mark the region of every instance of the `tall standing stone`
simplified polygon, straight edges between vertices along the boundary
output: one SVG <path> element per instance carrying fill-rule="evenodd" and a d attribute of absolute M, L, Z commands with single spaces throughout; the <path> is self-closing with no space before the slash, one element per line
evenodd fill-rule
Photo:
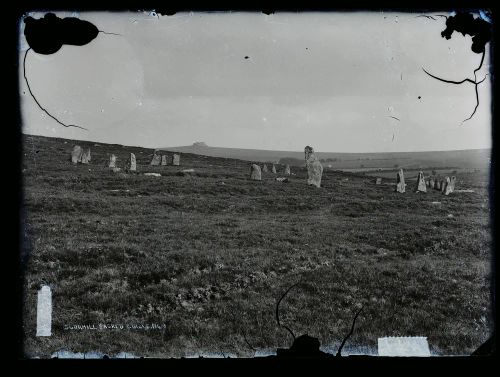
<path fill-rule="evenodd" d="M 261 170 L 260 166 L 256 164 L 252 164 L 251 166 L 251 170 L 250 179 L 253 180 L 261 180 Z"/>
<path fill-rule="evenodd" d="M 265 164 L 263 164 L 262 172 L 267 173 L 268 171 L 267 165 Z"/>
<path fill-rule="evenodd" d="M 455 185 L 456 181 L 456 177 L 454 176 L 452 176 L 450 180 L 447 184 L 445 191 L 445 195 L 449 195 L 450 193 L 454 192 Z"/>
<path fill-rule="evenodd" d="M 308 185 L 313 185 L 317 187 L 321 187 L 321 183 L 323 168 L 319 160 L 314 153 L 314 149 L 310 146 L 306 146 L 304 150 L 305 154 L 305 159 L 307 170 L 308 175 L 307 182 Z"/>
<path fill-rule="evenodd" d="M 51 336 L 52 312 L 52 296 L 50 287 L 44 284 L 38 292 L 37 301 L 37 323 L 36 336 Z"/>
<path fill-rule="evenodd" d="M 180 164 L 180 155 L 178 154 L 173 154 L 173 156 L 172 165 L 177 166 L 181 165 Z"/>
<path fill-rule="evenodd" d="M 291 174 L 290 167 L 288 164 L 285 166 L 284 174 L 286 175 L 290 175 Z"/>
<path fill-rule="evenodd" d="M 109 168 L 116 168 L 116 156 L 113 154 L 111 154 L 109 164 Z"/>
<path fill-rule="evenodd" d="M 75 145 L 73 148 L 71 156 L 71 162 L 74 164 L 78 164 L 76 163 L 81 162 L 82 158 L 83 150 L 79 145 Z"/>
<path fill-rule="evenodd" d="M 424 175 L 422 171 L 419 171 L 417 179 L 416 192 L 425 192 L 427 191 L 426 186 Z"/>
<path fill-rule="evenodd" d="M 430 189 L 434 189 L 435 188 L 435 184 L 434 177 L 430 177 L 429 180 L 429 187 Z"/>
<path fill-rule="evenodd" d="M 91 160 L 91 152 L 90 148 L 88 148 L 87 153 L 87 158 L 90 163 Z"/>
<path fill-rule="evenodd" d="M 272 173 L 276 174 L 277 173 L 276 168 L 274 163 L 272 166 Z"/>
<path fill-rule="evenodd" d="M 130 153 L 130 163 L 129 170 L 132 171 L 136 171 L 136 158 L 134 153 Z"/>
<path fill-rule="evenodd" d="M 398 173 L 397 172 L 397 177 L 396 192 L 405 193 L 405 183 L 403 169 L 400 169 Z"/>
<path fill-rule="evenodd" d="M 156 166 L 160 165 L 161 161 L 161 156 L 158 154 L 154 153 L 150 165 L 155 166 Z"/>
<path fill-rule="evenodd" d="M 446 195 L 447 195 L 452 191 L 448 191 L 451 189 L 450 185 L 451 181 L 449 177 L 447 176 L 445 179 L 444 184 L 442 188 L 442 193 Z"/>
<path fill-rule="evenodd" d="M 376 177 L 376 183 L 375 181 L 376 185 L 381 185 L 382 183 L 382 178 L 378 177 L 377 179 Z"/>
<path fill-rule="evenodd" d="M 162 155 L 161 158 L 161 165 L 167 165 L 167 157 L 166 155 Z"/>

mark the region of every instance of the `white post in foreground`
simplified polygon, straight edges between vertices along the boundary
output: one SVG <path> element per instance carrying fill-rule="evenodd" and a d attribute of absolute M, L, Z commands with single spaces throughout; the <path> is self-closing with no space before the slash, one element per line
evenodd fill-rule
<path fill-rule="evenodd" d="M 426 357 L 431 356 L 430 351 L 426 337 L 386 337 L 382 338 L 378 338 L 378 356 L 394 356 L 398 357 L 415 356 Z"/>
<path fill-rule="evenodd" d="M 51 336 L 52 309 L 52 297 L 51 290 L 49 286 L 45 285 L 38 291 L 37 312 L 37 327 L 36 336 Z"/>

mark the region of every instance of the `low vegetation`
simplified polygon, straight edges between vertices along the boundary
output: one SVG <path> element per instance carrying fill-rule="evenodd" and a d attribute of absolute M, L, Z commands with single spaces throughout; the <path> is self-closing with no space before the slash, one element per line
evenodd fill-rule
<path fill-rule="evenodd" d="M 263 173 L 263 181 L 249 181 L 250 162 L 182 153 L 180 166 L 148 166 L 154 150 L 78 141 L 79 146 L 91 148 L 91 164 L 73 166 L 69 159 L 74 141 L 25 135 L 23 168 L 24 186 L 24 239 L 28 257 L 26 265 L 24 322 L 26 355 L 46 357 L 59 350 L 98 351 L 113 354 L 123 351 L 146 356 L 177 357 L 202 352 L 253 356 L 253 348 L 273 350 L 291 345 L 291 336 L 276 324 L 274 313 L 276 301 L 288 287 L 301 280 L 280 305 L 281 321 L 299 335 L 305 333 L 318 338 L 323 346 L 338 345 L 349 329 L 359 305 L 364 306 L 346 348 L 376 348 L 378 336 L 427 336 L 433 354 L 469 354 L 488 338 L 491 329 L 490 272 L 491 244 L 487 171 L 457 172 L 457 187 L 475 190 L 446 196 L 438 192 L 414 193 L 410 174 L 406 194 L 395 193 L 391 185 L 375 185 L 374 177 L 325 169 L 321 188 L 307 187 L 305 168 L 293 168 L 289 183 L 277 182 L 273 173 Z M 36 292 L 45 283 L 53 290 L 53 336 L 36 338 Z M 165 324 L 164 330 L 117 329 L 95 330 L 69 330 L 68 326 L 87 324 Z M 117 165 L 123 167 L 130 151 L 136 154 L 139 173 L 113 173 L 106 167 L 110 152 L 118 157 Z M 160 172 L 162 177 L 143 176 L 143 172 Z M 395 183 L 395 171 L 384 182 Z M 193 168 L 195 172 L 179 175 L 179 171 Z M 278 177 L 285 166 L 278 166 Z"/>

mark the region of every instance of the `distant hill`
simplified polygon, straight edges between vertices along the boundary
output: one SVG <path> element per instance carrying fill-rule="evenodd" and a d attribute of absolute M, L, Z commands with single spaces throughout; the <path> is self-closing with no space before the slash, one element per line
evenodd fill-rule
<path fill-rule="evenodd" d="M 321 159 L 323 164 L 334 169 L 384 168 L 393 168 L 397 167 L 410 168 L 448 167 L 461 168 L 478 168 L 483 169 L 489 167 L 491 153 L 491 149 L 474 149 L 472 150 L 438 151 L 414 152 L 363 153 L 340 153 L 316 151 L 317 156 Z M 304 164 L 304 153 L 296 151 L 282 151 L 216 147 L 211 147 L 202 142 L 197 142 L 192 145 L 186 146 L 157 148 L 163 150 L 204 155 L 214 157 L 232 158 L 251 161 L 280 163 L 295 166 L 300 166 Z"/>

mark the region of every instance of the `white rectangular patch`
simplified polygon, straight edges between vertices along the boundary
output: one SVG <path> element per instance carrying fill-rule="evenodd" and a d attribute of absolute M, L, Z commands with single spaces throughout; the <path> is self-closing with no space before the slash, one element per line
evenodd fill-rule
<path fill-rule="evenodd" d="M 400 356 L 402 357 L 409 356 L 426 357 L 431 356 L 430 351 L 426 337 L 385 337 L 381 338 L 378 338 L 378 356 Z"/>
<path fill-rule="evenodd" d="M 52 309 L 52 296 L 50 287 L 45 285 L 38 291 L 37 310 L 37 327 L 36 336 L 51 336 Z"/>

